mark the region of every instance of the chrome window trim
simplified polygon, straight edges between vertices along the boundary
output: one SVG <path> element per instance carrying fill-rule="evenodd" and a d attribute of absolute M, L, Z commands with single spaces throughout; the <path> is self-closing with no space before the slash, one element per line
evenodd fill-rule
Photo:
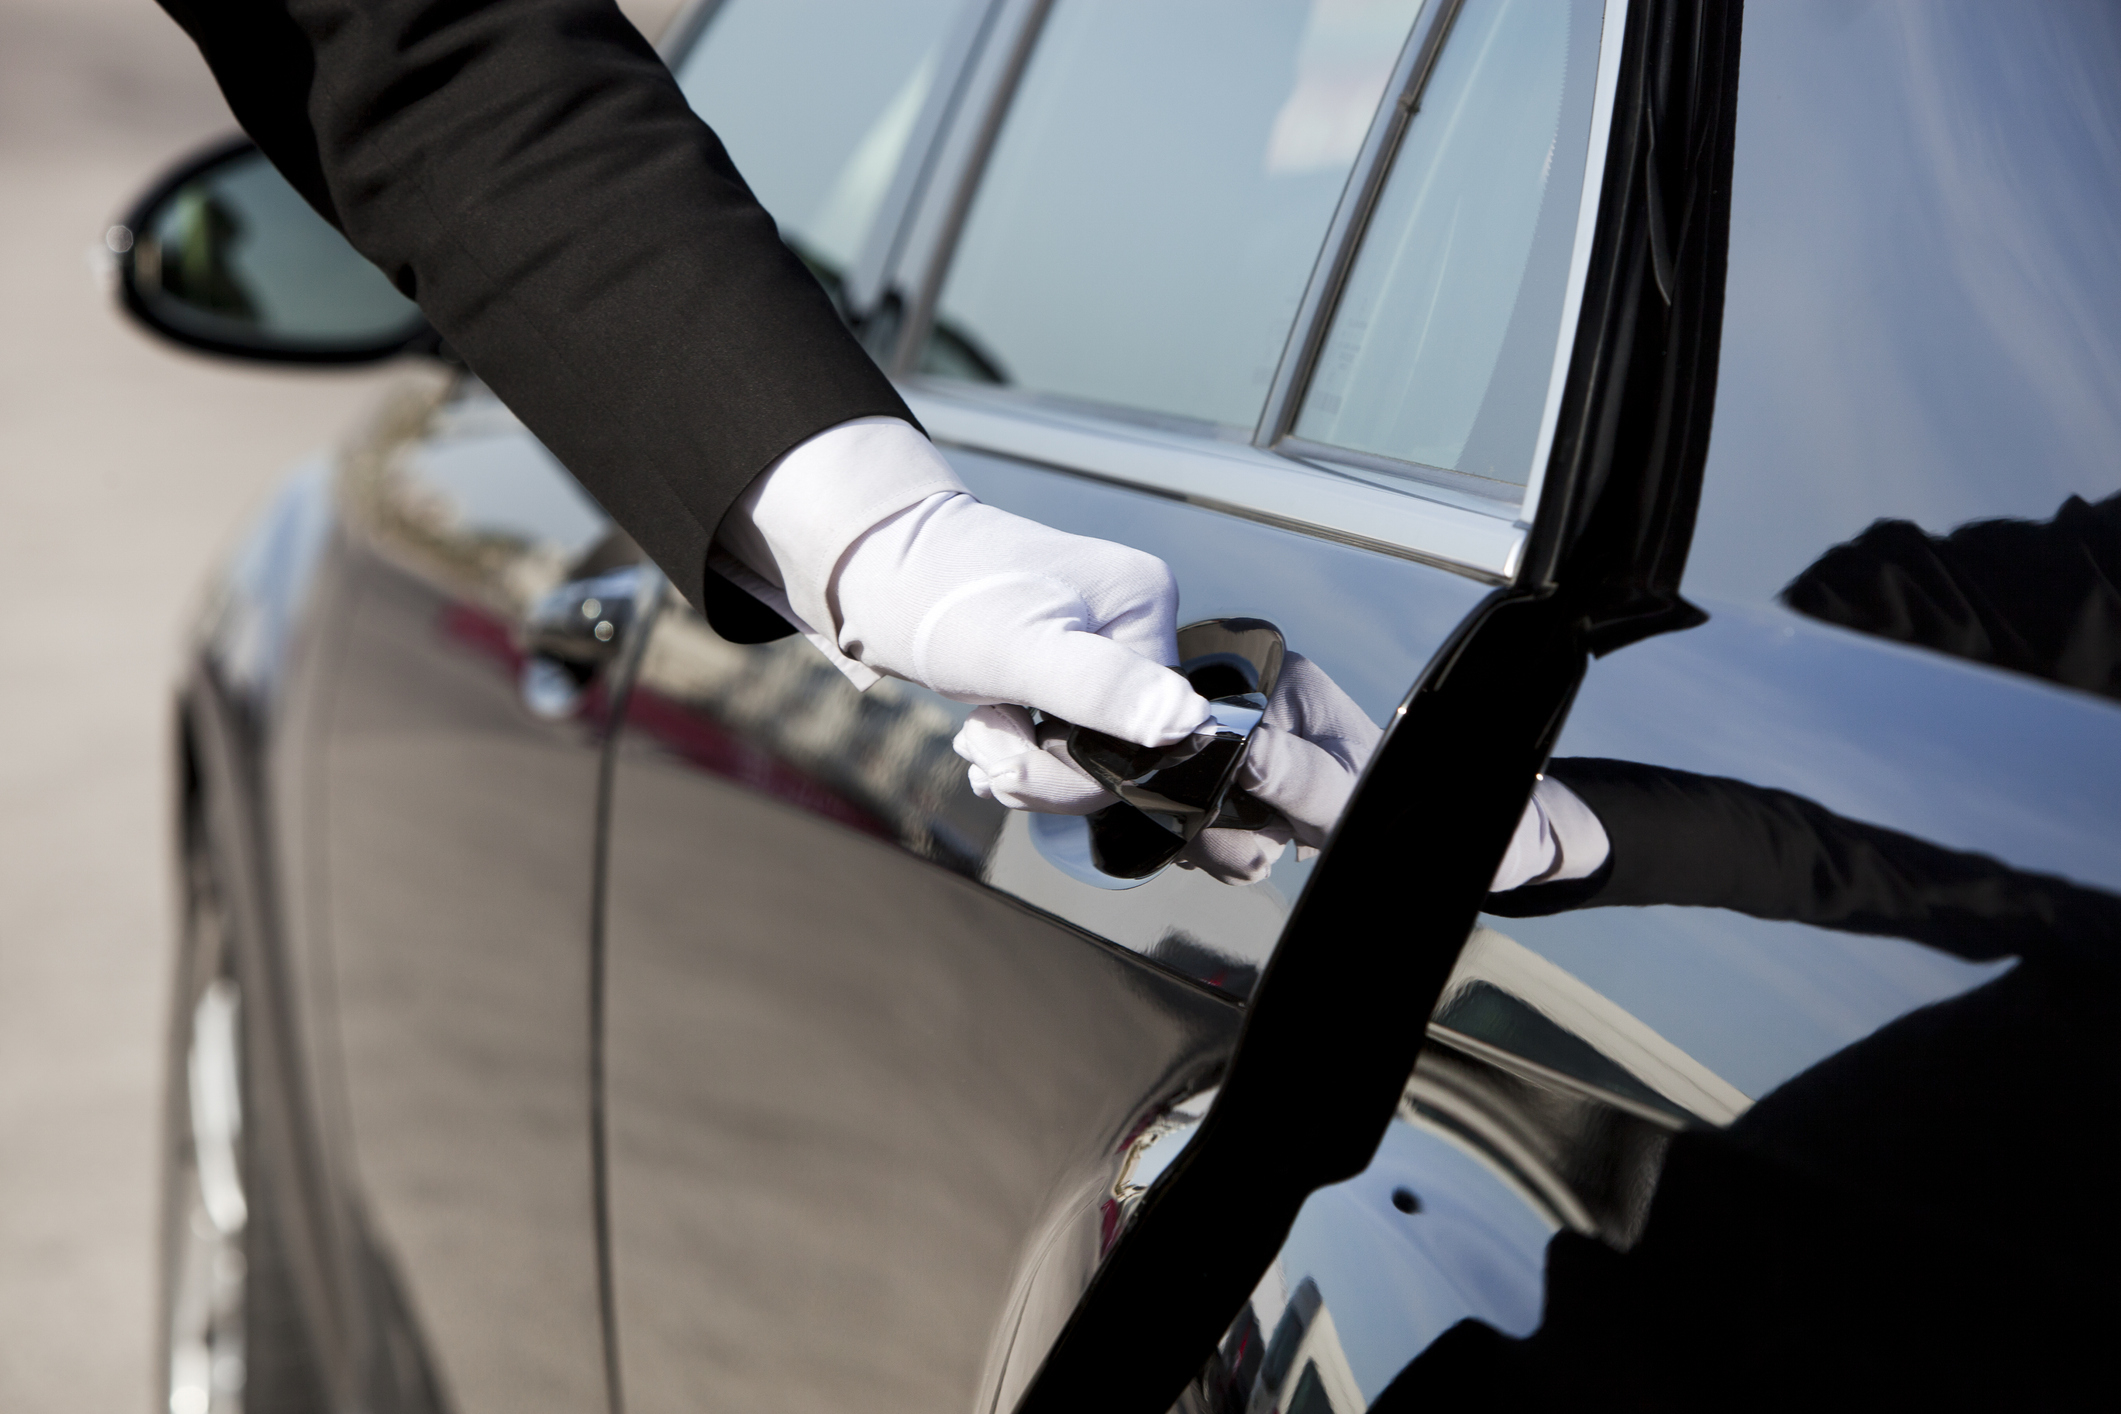
<path fill-rule="evenodd" d="M 1308 290 L 1291 341 L 1287 371 L 1276 374 L 1275 393 L 1281 400 L 1263 414 L 1257 444 L 1308 458 L 1395 472 L 1412 484 L 1407 495 L 1430 495 L 1436 485 L 1483 499 L 1489 485 L 1499 488 L 1495 512 L 1529 525 L 1536 514 L 1549 463 L 1580 316 L 1616 98 L 1629 0 L 1604 0 L 1585 163 L 1562 313 L 1541 420 L 1523 488 L 1456 472 L 1296 439 L 1291 433 L 1354 258 L 1367 234 L 1368 222 L 1463 0 L 1435 0 L 1409 40 L 1399 101 L 1380 112 L 1361 159 L 1372 163 L 1358 192 L 1352 180 L 1345 214 L 1337 214 L 1315 294 Z"/>
<path fill-rule="evenodd" d="M 1516 517 L 1521 487 L 1480 477 L 1286 435 L 1271 448 L 1281 455 L 1375 482 L 1399 492 L 1436 498 L 1493 516 Z"/>
<path fill-rule="evenodd" d="M 1254 433 L 1253 444 L 1271 449 L 1289 434 L 1339 296 L 1397 152 L 1463 0 L 1428 0 L 1416 17 L 1374 118 L 1352 165 L 1349 179 L 1329 225 L 1313 272 L 1302 297 Z"/>
<path fill-rule="evenodd" d="M 984 37 L 960 81 L 957 106 L 935 141 L 925 184 L 910 201 L 879 289 L 907 289 L 907 317 L 884 364 L 937 442 L 1003 455 L 1500 583 L 1516 579 L 1545 482 L 1581 312 L 1615 106 L 1629 0 L 1605 0 L 1578 219 L 1548 391 L 1526 486 L 1491 496 L 1484 481 L 1295 439 L 1289 432 L 1372 210 L 1463 0 L 1430 0 L 1417 15 L 1381 104 L 1332 217 L 1250 443 L 1167 425 L 1121 409 L 1095 408 L 918 378 L 913 372 L 986 164 L 1054 0 L 994 0 Z"/>
<path fill-rule="evenodd" d="M 956 115 L 981 68 L 979 61 L 992 34 L 1010 32 L 996 20 L 1010 9 L 1023 9 L 1022 0 L 961 0 L 960 14 L 952 22 L 939 53 L 935 83 L 922 108 L 881 203 L 862 240 L 856 259 L 844 276 L 842 304 L 857 321 L 873 314 L 890 288 L 890 275 L 900 264 L 912 219 L 921 207 L 924 193 L 942 165 L 944 142 L 957 127 Z M 691 0 L 665 26 L 655 45 L 674 78 L 726 0 Z"/>
<path fill-rule="evenodd" d="M 1600 51 L 1576 232 L 1564 297 L 1564 305 L 1545 405 L 1522 503 L 1522 517 L 1528 522 L 1535 515 L 1548 474 L 1561 406 L 1579 326 L 1593 240 L 1597 227 L 1630 0 L 1606 0 L 1600 40 Z"/>
<path fill-rule="evenodd" d="M 1495 515 L 1392 489 L 1240 442 L 1226 441 L 1027 400 L 978 394 L 923 380 L 900 387 L 911 409 L 937 443 L 999 455 L 1166 497 L 1289 530 L 1429 564 L 1498 585 L 1513 579 L 1522 561 L 1528 528 Z"/>
<path fill-rule="evenodd" d="M 903 219 L 896 254 L 879 282 L 879 295 L 896 288 L 907 289 L 906 317 L 888 358 L 881 359 L 887 372 L 902 377 L 915 366 L 960 235 L 1023 70 L 1027 64 L 1053 0 L 996 0 L 985 27 L 985 38 L 960 81 L 955 113 L 932 148 L 929 178 L 908 219 Z"/>

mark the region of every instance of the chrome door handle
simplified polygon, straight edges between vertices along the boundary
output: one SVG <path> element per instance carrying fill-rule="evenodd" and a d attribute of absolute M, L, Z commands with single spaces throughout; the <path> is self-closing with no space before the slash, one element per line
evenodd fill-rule
<path fill-rule="evenodd" d="M 540 597 L 522 623 L 518 639 L 525 655 L 520 684 L 525 702 L 540 717 L 570 716 L 599 668 L 618 657 L 643 608 L 654 576 L 646 565 L 634 565 L 562 584 Z"/>

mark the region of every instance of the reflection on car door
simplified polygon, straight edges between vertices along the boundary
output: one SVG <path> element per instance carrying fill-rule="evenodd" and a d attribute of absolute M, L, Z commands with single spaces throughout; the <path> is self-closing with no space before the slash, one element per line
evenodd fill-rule
<path fill-rule="evenodd" d="M 1611 869 L 1580 887 L 1530 887 L 1494 899 L 1486 933 L 1510 968 L 1444 1018 L 1465 1037 L 1576 1075 L 1620 1063 L 1598 1081 L 1692 1113 L 1625 1260 L 1571 1236 L 1553 1247 L 1546 1320 L 1523 1345 L 1464 1333 L 1408 1372 L 1412 1393 L 1515 1386 L 1533 1405 L 1554 1397 L 1533 1368 L 1568 1368 L 1571 1387 L 1622 1379 L 1644 1404 L 1788 1405 L 1831 1383 L 1847 1404 L 2068 1405 L 2096 1382 L 2113 1299 L 2094 1278 L 2113 1259 L 2101 1140 L 2081 1120 L 2115 1109 L 2112 946 L 2121 922 L 2121 742 L 2114 623 L 2121 399 L 2110 379 L 2094 394 L 2061 368 L 2115 367 L 2121 304 L 2098 231 L 2117 223 L 2114 89 L 2095 78 L 2116 50 L 2111 14 L 1956 3 L 1861 14 L 1827 3 L 1747 10 L 1718 404 L 1684 588 L 1707 622 L 1630 647 L 1591 668 L 1548 770 L 1597 812 L 1612 843 Z M 1568 975 L 1589 1006 L 1528 1028 L 1519 978 Z M 1594 1013 L 1632 1015 L 1665 1049 L 1585 1048 Z M 1731 1103 L 1707 1107 L 1674 1060 L 1719 1083 Z M 2057 351 L 2054 376 L 2024 376 L 2030 348 Z M 1999 90 L 1994 76 L 2023 68 L 2038 84 Z M 1972 212 L 2009 212 L 2006 243 Z M 1964 162 L 1974 133 L 1997 159 Z"/>
<path fill-rule="evenodd" d="M 637 1412 L 745 1402 L 784 1408 L 1011 1407 L 1148 1184 L 1208 1103 L 1250 994 L 1311 867 L 1292 847 L 1262 882 L 1237 888 L 1176 867 L 1137 887 L 1063 867 L 1052 831 L 973 796 L 949 742 L 969 709 L 894 681 L 858 694 L 801 640 L 739 648 L 673 599 L 649 639 L 615 758 L 606 921 L 606 1090 L 616 1311 L 626 1400 Z M 1416 154 L 1452 183 L 1503 163 L 1525 177 L 1488 237 L 1516 243 L 1465 278 L 1482 291 L 1438 316 L 1487 340 L 1492 367 L 1418 409 L 1427 440 L 1401 437 L 1358 336 L 1343 337 L 1355 422 L 1306 424 L 1304 444 L 1286 448 L 1302 386 L 1284 370 L 1336 283 L 1400 131 L 1394 100 L 1417 82 L 1454 6 L 1283 3 L 1243 16 L 1066 0 L 1050 8 L 1000 5 L 963 92 L 1013 87 L 1005 112 L 965 111 L 941 134 L 930 177 L 882 285 L 914 317 L 873 340 L 908 378 L 914 408 L 976 494 L 1000 508 L 1160 554 L 1178 574 L 1184 619 L 1263 617 L 1377 723 L 1393 712 L 1434 654 L 1518 562 L 1581 194 L 1600 7 L 1579 5 L 1542 28 L 1528 6 L 1501 6 L 1458 88 L 1492 105 L 1497 84 L 1543 92 L 1561 155 L 1513 138 Z M 847 150 L 895 88 L 865 73 Z M 1385 280 L 1362 297 L 1391 311 L 1412 289 Z M 806 249 L 821 242 L 792 208 L 783 223 Z M 1337 1366 L 1308 1377 L 1346 1398 Z M 831 107 L 790 78 L 787 100 Z M 1436 216 L 1417 202 L 1392 231 Z"/>
<path fill-rule="evenodd" d="M 394 403 L 343 462 L 339 490 L 347 543 L 341 652 L 320 762 L 323 919 L 346 1103 L 343 1123 L 364 1227 L 401 1288 L 448 1406 L 466 1414 L 540 1407 L 596 1408 L 604 1398 L 589 1126 L 587 989 L 599 746 L 608 712 L 601 675 L 575 679 L 556 661 L 526 657 L 520 632 L 534 605 L 563 581 L 625 562 L 602 513 L 490 394 L 469 383 L 446 397 Z"/>

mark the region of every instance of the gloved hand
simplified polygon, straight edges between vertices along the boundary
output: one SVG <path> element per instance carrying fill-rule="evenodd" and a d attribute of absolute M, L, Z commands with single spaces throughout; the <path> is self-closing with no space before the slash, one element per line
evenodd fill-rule
<path fill-rule="evenodd" d="M 1356 778 L 1380 738 L 1379 730 L 1321 669 L 1300 654 L 1287 653 L 1265 717 L 1253 735 L 1237 782 L 1276 810 L 1281 818 L 1263 830 L 1209 829 L 1192 841 L 1177 862 L 1229 883 L 1251 883 L 1264 877 L 1292 839 L 1306 853 L 1322 846 L 1346 805 Z M 974 790 L 1013 808 L 1074 815 L 1089 813 L 1115 800 L 1067 756 L 1062 729 L 1050 724 L 1035 728 L 1028 713 L 1017 707 L 1001 706 L 976 710 L 956 738 L 955 749 L 970 762 Z"/>
<path fill-rule="evenodd" d="M 1071 535 L 984 505 L 970 494 L 924 436 L 898 418 L 863 418 L 820 433 L 781 459 L 752 485 L 719 530 L 715 567 L 791 618 L 859 686 L 867 688 L 882 673 L 916 682 L 963 703 L 1027 705 L 1144 746 L 1181 741 L 1206 719 L 1207 703 L 1174 671 L 1178 589 L 1166 565 L 1151 555 L 1109 542 Z"/>
<path fill-rule="evenodd" d="M 1264 878 L 1292 836 L 1303 853 L 1321 846 L 1346 805 L 1356 777 L 1381 736 L 1324 675 L 1305 661 L 1306 681 L 1289 695 L 1295 708 L 1272 736 L 1267 735 L 1276 715 L 1273 707 L 1254 738 L 1239 780 L 1292 822 L 1287 830 L 1278 824 L 1262 831 L 1210 830 L 1197 837 L 1178 861 L 1181 867 L 1198 867 L 1227 882 L 1242 883 Z M 1600 870 L 1610 854 L 1609 838 L 1594 812 L 1559 780 L 1544 775 L 1538 780 L 1490 886 L 1490 892 L 1503 892 L 1529 884 L 1586 878 Z M 1317 740 L 1337 727 L 1347 729 L 1347 736 Z M 1304 662 L 1292 653 L 1286 663 Z M 1278 686 L 1275 707 L 1284 700 Z"/>
<path fill-rule="evenodd" d="M 1320 668 L 1293 651 L 1287 655 L 1266 715 L 1252 738 L 1238 782 L 1276 810 L 1279 818 L 1263 830 L 1210 829 L 1198 836 L 1178 859 L 1180 867 L 1199 869 L 1224 882 L 1239 884 L 1262 880 L 1292 841 L 1301 857 L 1323 846 L 1347 805 L 1355 782 L 1382 733 Z M 1011 807 L 1080 816 L 1115 801 L 1068 758 L 1060 726 L 1034 727 L 1028 712 L 1006 706 L 974 712 L 955 742 L 956 750 L 970 762 L 974 789 Z M 1496 893 L 1533 883 L 1588 877 L 1602 867 L 1611 850 L 1604 829 L 1588 806 L 1556 778 L 1539 779 L 1489 888 Z"/>
<path fill-rule="evenodd" d="M 1298 653 L 1287 653 L 1264 719 L 1252 738 L 1237 782 L 1275 810 L 1281 819 L 1263 830 L 1209 829 L 1192 841 L 1177 862 L 1228 883 L 1252 883 L 1264 878 L 1293 839 L 1303 859 L 1323 846 L 1346 807 L 1359 774 L 1374 751 L 1383 733 L 1324 671 Z"/>
<path fill-rule="evenodd" d="M 1586 878 L 1602 867 L 1610 853 L 1609 838 L 1594 812 L 1577 795 L 1553 777 L 1541 775 L 1490 886 L 1490 892 L 1504 892 L 1529 884 Z"/>

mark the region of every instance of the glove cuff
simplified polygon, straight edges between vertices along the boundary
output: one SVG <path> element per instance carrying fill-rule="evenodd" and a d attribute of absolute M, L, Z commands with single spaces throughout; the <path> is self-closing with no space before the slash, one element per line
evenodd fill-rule
<path fill-rule="evenodd" d="M 853 545 L 878 524 L 938 493 L 964 493 L 968 490 L 927 438 L 902 418 L 864 417 L 842 423 L 812 437 L 782 456 L 753 482 L 728 513 L 717 532 L 717 544 L 771 586 L 784 590 L 786 604 L 806 630 L 836 640 L 840 626 L 832 610 L 829 590 L 837 568 Z"/>

